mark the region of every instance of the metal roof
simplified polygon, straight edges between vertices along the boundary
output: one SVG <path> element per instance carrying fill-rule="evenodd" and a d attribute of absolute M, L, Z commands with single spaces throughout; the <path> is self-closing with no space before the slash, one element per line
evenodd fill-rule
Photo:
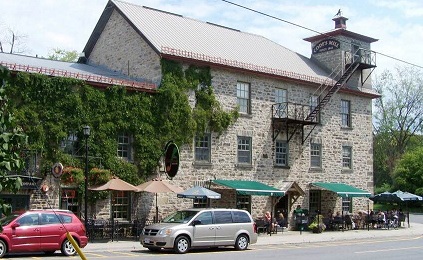
<path fill-rule="evenodd" d="M 115 5 L 117 9 L 151 45 L 159 53 L 197 60 L 270 74 L 313 82 L 320 83 L 329 76 L 323 69 L 309 59 L 266 38 L 255 34 L 248 33 L 237 30 L 163 11 L 116 0 L 111 0 L 108 5 Z M 94 46 L 88 46 L 95 43 L 95 38 L 99 35 L 93 32 L 92 37 L 85 48 L 89 58 L 89 50 Z M 103 18 L 103 22 L 108 21 Z"/>
<path fill-rule="evenodd" d="M 108 69 L 91 65 L 78 63 L 66 62 L 52 60 L 22 55 L 5 53 L 0 53 L 0 65 L 7 67 L 10 71 L 23 71 L 33 73 L 38 73 L 53 76 L 67 77 L 71 78 L 80 79 L 88 82 L 112 85 L 120 85 L 139 90 L 152 90 L 156 88 L 154 84 L 136 79 L 132 79 L 118 72 L 112 71 Z"/>

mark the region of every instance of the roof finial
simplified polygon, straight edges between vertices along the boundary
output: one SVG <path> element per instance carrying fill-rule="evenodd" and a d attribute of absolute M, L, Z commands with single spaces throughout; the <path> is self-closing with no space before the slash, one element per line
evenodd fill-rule
<path fill-rule="evenodd" d="M 337 17 L 342 16 L 342 12 L 340 8 L 337 13 L 336 12 L 335 17 L 337 16 L 339 16 Z"/>

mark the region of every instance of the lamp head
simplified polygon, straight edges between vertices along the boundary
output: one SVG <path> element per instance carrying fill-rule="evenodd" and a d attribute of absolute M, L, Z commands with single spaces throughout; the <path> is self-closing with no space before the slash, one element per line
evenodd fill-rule
<path fill-rule="evenodd" d="M 83 127 L 83 134 L 87 139 L 90 135 L 90 127 L 87 125 Z"/>

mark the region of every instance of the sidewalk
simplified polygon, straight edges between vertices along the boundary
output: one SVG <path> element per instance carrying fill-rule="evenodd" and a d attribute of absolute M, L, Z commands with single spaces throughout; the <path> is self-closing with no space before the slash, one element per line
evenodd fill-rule
<path fill-rule="evenodd" d="M 410 223 L 410 227 L 407 226 L 389 230 L 385 229 L 356 230 L 340 231 L 325 231 L 319 234 L 315 234 L 309 231 L 304 231 L 300 233 L 299 231 L 292 231 L 278 232 L 278 234 L 269 235 L 263 234 L 259 234 L 257 243 L 253 245 L 270 245 L 287 244 L 310 243 L 315 242 L 338 241 L 346 240 L 365 239 L 383 238 L 402 237 L 406 237 L 423 236 L 423 224 L 417 223 Z M 124 241 L 90 242 L 83 250 L 84 252 L 103 251 L 119 251 L 140 250 L 144 249 L 139 241 L 134 241 L 122 240 Z"/>

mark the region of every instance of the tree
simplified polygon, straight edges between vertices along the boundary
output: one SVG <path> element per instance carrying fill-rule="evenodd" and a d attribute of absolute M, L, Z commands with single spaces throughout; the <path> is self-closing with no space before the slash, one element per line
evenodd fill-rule
<path fill-rule="evenodd" d="M 54 48 L 49 54 L 47 58 L 52 60 L 56 60 L 68 62 L 76 62 L 79 56 L 79 53 L 75 50 L 71 51 L 67 51 L 62 49 L 56 48 Z"/>
<path fill-rule="evenodd" d="M 0 67 L 0 81 L 3 85 L 0 85 L 0 192 L 4 191 L 17 192 L 23 184 L 19 177 L 12 177 L 7 173 L 14 172 L 18 172 L 23 166 L 23 160 L 21 159 L 19 154 L 22 147 L 27 143 L 27 139 L 26 135 L 22 134 L 18 127 L 13 124 L 14 116 L 8 112 L 7 96 L 5 94 L 5 81 L 9 74 L 7 69 L 1 66 Z M 5 204 L 1 199 L 0 201 L 0 211 L 5 214 L 10 213 L 11 209 L 10 205 Z"/>
<path fill-rule="evenodd" d="M 423 146 L 413 151 L 408 152 L 399 160 L 396 167 L 394 171 L 394 188 L 407 191 L 421 195 L 423 195 Z"/>
<path fill-rule="evenodd" d="M 374 115 L 375 131 L 375 141 L 374 145 L 375 153 L 375 182 L 376 186 L 382 185 L 385 180 L 389 177 L 392 185 L 393 171 L 398 160 L 407 150 L 413 137 L 422 131 L 423 117 L 423 84 L 423 76 L 421 72 L 413 68 L 399 67 L 396 71 L 395 75 L 389 71 L 384 71 L 379 78 L 377 78 L 374 85 L 376 90 L 382 95 L 381 98 L 375 100 L 375 111 Z"/>
<path fill-rule="evenodd" d="M 0 30 L 0 53 L 6 52 L 9 53 L 22 53 L 26 51 L 25 41 L 24 41 L 27 36 L 26 35 L 22 35 L 9 28 L 5 28 L 7 29 Z M 8 48 L 8 50 L 5 49 Z"/>

